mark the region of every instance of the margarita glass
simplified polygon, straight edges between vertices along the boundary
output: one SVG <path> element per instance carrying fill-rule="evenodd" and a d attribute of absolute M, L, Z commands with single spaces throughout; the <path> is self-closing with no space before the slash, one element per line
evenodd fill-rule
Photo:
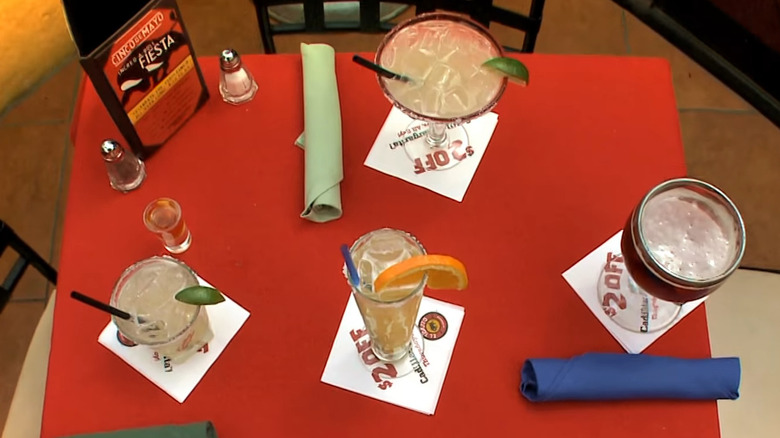
<path fill-rule="evenodd" d="M 375 62 L 385 68 L 411 79 L 407 82 L 378 76 L 379 84 L 387 98 L 400 110 L 415 120 L 407 128 L 403 146 L 412 161 L 430 155 L 436 162 L 433 168 L 444 169 L 454 166 L 466 156 L 464 149 L 470 145 L 467 133 L 462 124 L 488 112 L 495 106 L 507 86 L 507 77 L 481 65 L 487 60 L 503 56 L 502 48 L 485 27 L 465 17 L 450 13 L 434 12 L 419 15 L 399 24 L 386 35 L 376 53 Z"/>

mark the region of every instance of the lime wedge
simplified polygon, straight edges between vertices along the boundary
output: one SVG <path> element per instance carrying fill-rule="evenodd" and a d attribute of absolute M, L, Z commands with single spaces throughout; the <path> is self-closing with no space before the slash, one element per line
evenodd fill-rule
<path fill-rule="evenodd" d="M 488 60 L 483 63 L 482 66 L 495 70 L 507 76 L 509 80 L 523 86 L 527 86 L 529 79 L 529 72 L 526 66 L 521 62 L 513 58 L 505 57 L 496 57 Z"/>
<path fill-rule="evenodd" d="M 191 286 L 180 291 L 175 295 L 175 299 L 181 302 L 196 305 L 210 305 L 219 303 L 225 301 L 224 296 L 216 289 L 210 287 L 200 286 Z"/>

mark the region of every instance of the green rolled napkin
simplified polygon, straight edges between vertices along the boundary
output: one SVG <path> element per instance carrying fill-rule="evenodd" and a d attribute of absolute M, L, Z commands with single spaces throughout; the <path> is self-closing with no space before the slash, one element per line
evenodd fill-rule
<path fill-rule="evenodd" d="M 324 44 L 309 44 L 301 43 L 303 70 L 304 112 L 304 132 L 295 142 L 304 149 L 305 159 L 305 207 L 300 217 L 316 222 L 325 222 L 340 218 L 342 214 L 340 183 L 343 178 L 341 117 L 338 90 L 335 72 L 335 51 L 331 46 Z"/>
<path fill-rule="evenodd" d="M 130 429 L 118 431 L 68 436 L 67 438 L 217 438 L 217 433 L 211 421 L 202 422 L 180 425 L 168 425 Z"/>

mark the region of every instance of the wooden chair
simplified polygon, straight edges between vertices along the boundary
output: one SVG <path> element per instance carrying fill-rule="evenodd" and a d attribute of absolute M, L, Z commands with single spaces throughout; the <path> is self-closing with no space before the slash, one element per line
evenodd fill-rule
<path fill-rule="evenodd" d="M 359 19 L 355 21 L 342 21 L 326 22 L 325 17 L 325 3 L 336 0 L 253 0 L 265 53 L 269 54 L 276 53 L 274 35 L 301 33 L 357 32 L 372 33 L 384 33 L 390 30 L 395 24 L 389 21 L 383 21 L 380 15 L 380 0 L 361 0 L 355 2 L 359 8 Z M 526 32 L 520 49 L 505 47 L 508 51 L 524 52 L 528 53 L 533 52 L 536 40 L 541 27 L 544 0 L 532 0 L 529 14 L 525 15 L 492 5 L 494 0 L 395 0 L 390 3 L 405 4 L 416 8 L 416 14 L 438 10 L 443 10 L 468 14 L 471 18 L 487 27 L 492 23 L 497 23 Z M 302 5 L 304 21 L 300 23 L 274 23 L 269 12 L 270 7 L 293 4 Z"/>
<path fill-rule="evenodd" d="M 33 265 L 47 280 L 56 285 L 57 281 L 57 271 L 34 250 L 15 233 L 8 224 L 0 219 L 0 256 L 9 247 L 18 253 L 18 257 L 16 261 L 0 286 L 0 313 L 9 300 L 12 293 L 28 266 Z"/>

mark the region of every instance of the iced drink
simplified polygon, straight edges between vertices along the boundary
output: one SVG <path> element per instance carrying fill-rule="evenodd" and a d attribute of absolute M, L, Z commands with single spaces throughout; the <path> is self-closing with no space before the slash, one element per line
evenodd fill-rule
<path fill-rule="evenodd" d="M 403 358 L 409 350 L 412 334 L 426 281 L 425 277 L 418 283 L 410 284 L 376 293 L 373 287 L 374 279 L 385 269 L 410 257 L 425 254 L 425 250 L 415 238 L 406 232 L 390 229 L 381 229 L 366 234 L 353 244 L 350 253 L 360 276 L 360 285 L 351 288 L 371 339 L 373 352 L 380 359 L 386 361 L 395 361 Z"/>
<path fill-rule="evenodd" d="M 666 301 L 685 302 L 703 297 L 720 285 L 719 279 L 733 270 L 740 257 L 744 245 L 740 231 L 739 215 L 722 203 L 694 188 L 678 187 L 660 193 L 649 199 L 642 209 L 636 228 L 632 229 L 632 218 L 630 218 L 621 245 L 626 264 L 634 280 L 647 292 Z M 668 275 L 693 283 L 713 283 L 700 287 L 683 287 L 661 280 L 645 266 L 641 258 L 649 258 L 646 263 L 658 267 Z M 633 243 L 634 232 L 641 237 L 646 255 L 640 255 Z"/>
<path fill-rule="evenodd" d="M 411 77 L 413 81 L 409 82 L 381 79 L 392 98 L 400 105 L 427 118 L 440 119 L 465 119 L 495 104 L 506 83 L 503 76 L 480 66 L 489 59 L 501 56 L 500 47 L 485 31 L 468 21 L 451 18 L 419 21 L 404 27 L 391 36 L 380 51 L 378 63 L 389 70 Z"/>
<path fill-rule="evenodd" d="M 153 257 L 141 261 L 128 268 L 122 275 L 115 286 L 111 299 L 111 305 L 131 314 L 132 320 L 125 320 L 114 316 L 113 321 L 123 336 L 137 344 L 149 346 L 161 356 L 166 357 L 175 363 L 183 362 L 212 339 L 213 335 L 205 307 L 183 303 L 174 298 L 175 294 L 186 287 L 198 285 L 198 281 L 194 273 L 184 263 L 169 257 Z"/>

